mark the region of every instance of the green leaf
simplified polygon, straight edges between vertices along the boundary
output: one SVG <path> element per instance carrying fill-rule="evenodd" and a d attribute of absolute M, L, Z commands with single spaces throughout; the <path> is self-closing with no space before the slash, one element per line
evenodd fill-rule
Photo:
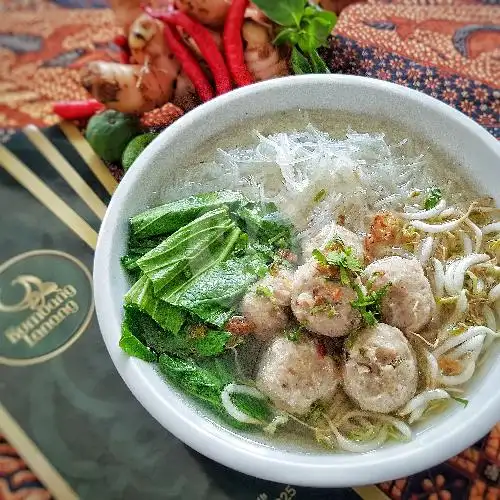
<path fill-rule="evenodd" d="M 379 321 L 381 313 L 381 300 L 386 295 L 391 284 L 389 283 L 377 290 L 369 291 L 365 294 L 361 287 L 355 284 L 354 288 L 357 294 L 357 299 L 351 301 L 351 306 L 359 311 L 365 324 L 371 327 Z"/>
<path fill-rule="evenodd" d="M 318 203 L 324 200 L 327 195 L 327 191 L 324 189 L 322 189 L 314 196 L 313 201 L 316 203 Z"/>
<path fill-rule="evenodd" d="M 440 189 L 438 188 L 434 188 L 430 189 L 429 194 L 425 200 L 424 205 L 425 210 L 429 210 L 433 208 L 441 201 L 442 197 L 442 193 Z"/>
<path fill-rule="evenodd" d="M 178 289 L 172 292 L 167 292 L 163 297 L 167 302 L 187 309 L 205 321 L 220 327 L 224 325 L 233 313 L 233 307 L 247 290 L 259 277 L 259 271 L 261 267 L 266 265 L 266 257 L 257 254 L 238 258 L 232 258 L 213 267 Z"/>
<path fill-rule="evenodd" d="M 297 41 L 298 37 L 296 28 L 282 28 L 278 33 L 273 42 L 273 44 L 278 46 L 288 42 L 293 46 Z"/>
<path fill-rule="evenodd" d="M 324 60 L 321 58 L 316 50 L 314 50 L 310 52 L 309 57 L 311 61 L 314 72 L 320 74 L 326 74 L 330 73 L 330 72 Z M 325 194 L 326 196 L 326 191 Z"/>
<path fill-rule="evenodd" d="M 193 345 L 195 353 L 201 356 L 214 356 L 223 352 L 227 342 L 231 336 L 229 332 L 217 330 L 208 330 L 203 337 L 194 340 Z"/>
<path fill-rule="evenodd" d="M 296 25 L 298 26 L 304 12 L 305 2 L 304 0 L 255 0 L 253 3 L 261 10 L 262 10 L 267 17 L 276 23 L 283 26 Z"/>
<path fill-rule="evenodd" d="M 469 402 L 468 400 L 463 398 L 452 396 L 451 397 L 451 398 L 460 404 L 462 404 L 466 408 Z"/>
<path fill-rule="evenodd" d="M 285 337 L 289 340 L 293 342 L 297 342 L 301 339 L 304 329 L 300 324 L 298 327 L 291 330 L 285 332 Z"/>
<path fill-rule="evenodd" d="M 161 372 L 167 379 L 188 394 L 204 402 L 225 420 L 236 428 L 247 428 L 251 426 L 240 423 L 227 414 L 222 403 L 221 394 L 226 385 L 235 381 L 234 377 L 225 362 L 219 358 L 208 358 L 199 362 L 189 359 L 183 360 L 163 354 L 159 359 L 158 365 Z M 262 400 L 246 395 L 234 394 L 231 399 L 240 410 L 261 421 L 265 421 L 271 417 L 272 411 L 266 400 Z"/>
<path fill-rule="evenodd" d="M 122 324 L 122 332 L 119 345 L 124 352 L 130 356 L 138 358 L 147 362 L 152 362 L 156 361 L 156 354 L 153 352 L 136 337 L 133 332 L 134 326 L 130 319 L 126 316 Z"/>
<path fill-rule="evenodd" d="M 252 396 L 244 394 L 234 394 L 230 397 L 232 401 L 237 408 L 249 416 L 263 422 L 270 420 L 272 415 L 272 412 L 266 400 L 256 398 Z"/>
<path fill-rule="evenodd" d="M 313 73 L 312 68 L 307 58 L 294 46 L 292 50 L 291 59 L 291 63 L 293 72 L 298 75 L 302 74 L 306 74 Z"/>
<path fill-rule="evenodd" d="M 248 202 L 241 193 L 230 191 L 220 191 L 200 194 L 172 202 L 150 209 L 131 218 L 130 223 L 131 235 L 136 239 L 149 238 L 153 236 L 170 234 L 193 221 L 200 216 L 224 205 L 232 208 Z"/>
<path fill-rule="evenodd" d="M 334 250 L 323 253 L 317 249 L 313 250 L 312 255 L 316 260 L 316 261 L 322 265 L 338 269 L 340 276 L 340 280 L 343 285 L 350 285 L 351 281 L 350 273 L 356 275 L 362 271 L 362 266 L 359 260 L 353 254 L 353 249 L 350 247 L 345 247 L 341 240 L 339 241 L 332 241 L 327 244 L 327 248 L 340 248 L 340 250 Z"/>
<path fill-rule="evenodd" d="M 162 243 L 139 259 L 138 264 L 143 273 L 147 275 L 152 282 L 155 295 L 160 296 L 160 292 L 166 288 L 170 291 L 185 284 L 218 263 L 224 260 L 233 248 L 241 232 L 230 218 L 227 207 L 221 207 L 210 212 L 204 214 L 178 230 L 166 239 Z"/>
<path fill-rule="evenodd" d="M 152 282 L 144 274 L 131 288 L 125 296 L 124 299 L 125 304 L 134 305 L 138 307 L 138 309 L 152 317 L 161 327 L 175 334 L 177 334 L 185 320 L 185 313 L 179 308 L 157 298 L 154 295 Z"/>
<path fill-rule="evenodd" d="M 183 360 L 164 354 L 160 356 L 158 365 L 161 372 L 165 377 L 189 394 L 207 403 L 219 412 L 222 406 L 220 395 L 224 386 L 221 380 L 214 373 L 199 366 L 192 360 Z"/>

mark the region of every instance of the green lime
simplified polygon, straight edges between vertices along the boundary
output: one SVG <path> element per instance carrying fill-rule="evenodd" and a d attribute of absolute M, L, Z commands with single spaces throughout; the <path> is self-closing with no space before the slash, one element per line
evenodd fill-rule
<path fill-rule="evenodd" d="M 124 151 L 122 157 L 122 166 L 126 172 L 131 166 L 136 159 L 152 141 L 156 138 L 158 134 L 154 133 L 146 133 L 135 137 L 129 142 Z"/>
<path fill-rule="evenodd" d="M 131 139 L 140 133 L 139 122 L 137 117 L 133 115 L 129 115 L 113 110 L 107 110 L 92 117 L 88 124 L 85 135 L 87 140 L 99 156 L 104 160 L 110 162 L 119 162 L 124 150 Z"/>

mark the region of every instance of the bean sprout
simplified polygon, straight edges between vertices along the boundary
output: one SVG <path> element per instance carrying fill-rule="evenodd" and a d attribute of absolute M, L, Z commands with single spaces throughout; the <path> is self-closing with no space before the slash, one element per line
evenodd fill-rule
<path fill-rule="evenodd" d="M 458 261 L 454 261 L 446 265 L 446 268 L 444 278 L 444 287 L 446 291 L 449 295 L 455 295 L 456 293 L 454 289 L 454 277 L 455 269 L 458 264 Z"/>
<path fill-rule="evenodd" d="M 466 382 L 471 378 L 474 373 L 475 367 L 475 361 L 471 360 L 467 365 L 463 371 L 458 375 L 447 376 L 445 375 L 440 375 L 438 381 L 443 385 L 449 386 L 460 385 Z"/>
<path fill-rule="evenodd" d="M 463 222 L 473 231 L 475 239 L 475 246 L 474 250 L 477 254 L 478 253 L 481 247 L 483 237 L 481 229 L 474 223 L 469 219 L 468 218 Z"/>
<path fill-rule="evenodd" d="M 488 296 L 488 302 L 496 302 L 500 297 L 500 283 L 499 283 L 496 285 L 489 291 Z"/>
<path fill-rule="evenodd" d="M 430 384 L 428 385 L 434 385 L 436 381 L 439 374 L 439 368 L 438 363 L 436 358 L 432 353 L 427 350 L 424 351 L 427 363 L 428 369 L 428 376 L 430 380 Z"/>
<path fill-rule="evenodd" d="M 459 335 L 453 336 L 449 338 L 433 351 L 433 355 L 438 358 L 443 354 L 460 344 L 478 335 L 484 334 L 488 335 L 492 335 L 496 337 L 498 334 L 487 327 L 483 326 L 474 326 L 467 329 L 466 331 Z"/>
<path fill-rule="evenodd" d="M 370 451 L 379 447 L 387 440 L 388 434 L 388 429 L 384 426 L 380 431 L 378 436 L 374 440 L 362 443 L 351 440 L 347 438 L 340 433 L 336 427 L 332 427 L 332 431 L 337 441 L 339 448 L 340 448 L 346 451 L 353 452 L 362 453 Z"/>
<path fill-rule="evenodd" d="M 441 200 L 434 208 L 427 210 L 412 212 L 406 212 L 401 214 L 402 218 L 409 220 L 427 220 L 434 217 L 438 216 L 446 207 L 446 200 Z"/>
<path fill-rule="evenodd" d="M 263 422 L 250 416 L 238 409 L 231 399 L 231 394 L 245 394 L 260 399 L 265 399 L 265 397 L 258 391 L 254 388 L 248 386 L 231 383 L 225 386 L 221 394 L 221 399 L 224 407 L 228 414 L 240 422 L 250 424 L 262 424 Z"/>
<path fill-rule="evenodd" d="M 470 255 L 473 251 L 472 241 L 468 234 L 464 232 L 461 232 L 462 242 L 464 248 L 464 252 L 466 255 Z"/>
<path fill-rule="evenodd" d="M 485 334 L 481 334 L 474 337 L 464 342 L 447 354 L 447 359 L 460 359 L 463 355 L 471 354 L 473 360 L 476 360 L 480 353 L 483 346 L 483 343 L 486 336 Z"/>
<path fill-rule="evenodd" d="M 462 315 L 467 311 L 468 307 L 468 301 L 465 288 L 460 293 L 457 300 L 455 312 L 456 316 L 460 317 Z"/>
<path fill-rule="evenodd" d="M 497 323 L 494 312 L 493 311 L 488 305 L 484 305 L 483 310 L 483 314 L 485 318 L 486 324 L 486 326 L 492 330 L 492 331 L 496 331 L 497 329 Z"/>
<path fill-rule="evenodd" d="M 463 287 L 465 276 L 468 268 L 490 260 L 490 256 L 485 253 L 473 253 L 457 261 L 453 267 L 446 272 L 446 277 L 447 283 L 450 288 L 447 287 L 447 292 L 451 294 L 456 294 Z"/>
<path fill-rule="evenodd" d="M 419 260 L 423 267 L 425 265 L 431 256 L 433 248 L 434 240 L 433 236 L 429 236 L 424 239 L 421 244 L 420 248 L 420 252 Z"/>
<path fill-rule="evenodd" d="M 487 225 L 482 228 L 482 234 L 484 235 L 496 232 L 500 232 L 500 222 L 496 222 Z"/>
<path fill-rule="evenodd" d="M 433 261 L 434 268 L 435 294 L 436 298 L 441 298 L 444 294 L 445 280 L 445 276 L 443 264 L 438 259 L 434 258 Z"/>
<path fill-rule="evenodd" d="M 448 393 L 442 389 L 431 389 L 423 392 L 414 397 L 399 411 L 399 415 L 403 416 L 407 415 L 411 413 L 418 408 L 434 400 L 442 399 L 446 399 L 450 397 Z"/>

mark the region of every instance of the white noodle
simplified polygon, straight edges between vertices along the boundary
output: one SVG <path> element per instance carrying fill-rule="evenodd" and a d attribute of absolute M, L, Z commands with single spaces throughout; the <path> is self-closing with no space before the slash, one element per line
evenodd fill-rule
<path fill-rule="evenodd" d="M 412 432 L 410 427 L 406 423 L 401 420 L 391 416 L 387 415 L 379 415 L 378 418 L 382 421 L 388 422 L 402 434 L 402 436 L 408 440 L 411 440 L 412 436 Z"/>
<path fill-rule="evenodd" d="M 475 368 L 475 361 L 471 360 L 460 374 L 451 376 L 441 375 L 438 380 L 441 384 L 447 386 L 451 386 L 460 385 L 466 382 L 473 376 Z"/>
<path fill-rule="evenodd" d="M 482 228 L 482 234 L 484 235 L 496 232 L 500 232 L 500 222 L 496 222 L 487 225 Z"/>
<path fill-rule="evenodd" d="M 439 233 L 452 231 L 458 228 L 465 218 L 467 216 L 463 216 L 463 217 L 455 220 L 440 224 L 429 224 L 418 220 L 414 221 L 411 221 L 411 225 L 417 229 L 429 233 Z"/>
<path fill-rule="evenodd" d="M 265 397 L 258 391 L 254 388 L 248 386 L 231 383 L 225 386 L 221 394 L 221 399 L 224 407 L 228 414 L 237 420 L 243 423 L 254 424 L 262 424 L 263 422 L 250 416 L 238 409 L 231 399 L 231 394 L 245 394 L 260 399 L 265 399 Z"/>
<path fill-rule="evenodd" d="M 400 214 L 404 219 L 411 220 L 427 220 L 434 217 L 438 216 L 446 207 L 446 200 L 441 200 L 434 208 L 427 210 L 420 211 L 414 212 L 407 212 Z"/>
<path fill-rule="evenodd" d="M 488 302 L 496 302 L 500 297 L 500 283 L 499 283 L 496 285 L 489 291 L 488 296 Z"/>
<path fill-rule="evenodd" d="M 415 409 L 409 416 L 407 421 L 411 424 L 421 418 L 423 414 L 427 407 L 427 404 L 424 404 Z"/>
<path fill-rule="evenodd" d="M 421 244 L 420 249 L 420 253 L 419 260 L 423 267 L 425 265 L 431 256 L 433 250 L 434 238 L 430 236 L 424 239 Z"/>
<path fill-rule="evenodd" d="M 436 298 L 441 298 L 444 294 L 445 275 L 443 265 L 440 261 L 435 258 L 433 260 L 434 268 L 435 294 Z"/>

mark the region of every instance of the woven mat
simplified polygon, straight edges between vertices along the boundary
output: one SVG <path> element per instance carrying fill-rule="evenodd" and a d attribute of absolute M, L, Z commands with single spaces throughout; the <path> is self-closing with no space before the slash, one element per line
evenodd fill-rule
<path fill-rule="evenodd" d="M 450 104 L 476 120 L 495 136 L 500 139 L 500 6 L 497 0 L 466 0 L 459 2 L 451 0 L 400 0 L 351 5 L 342 12 L 330 48 L 324 52 L 332 71 L 368 76 L 391 81 L 423 91 Z M 78 83 L 78 69 L 89 60 L 117 60 L 117 49 L 111 41 L 120 30 L 114 25 L 113 17 L 100 0 L 4 0 L 0 6 L 0 139 L 4 142 L 19 128 L 31 123 L 41 127 L 53 124 L 58 120 L 51 113 L 52 100 L 85 98 L 85 93 Z M 378 485 L 391 499 L 479 499 L 496 500 L 500 498 L 500 423 L 484 439 L 447 462 L 417 475 Z M 45 500 L 51 498 L 50 494 L 9 443 L 8 436 L 0 437 L 0 500 Z"/>

